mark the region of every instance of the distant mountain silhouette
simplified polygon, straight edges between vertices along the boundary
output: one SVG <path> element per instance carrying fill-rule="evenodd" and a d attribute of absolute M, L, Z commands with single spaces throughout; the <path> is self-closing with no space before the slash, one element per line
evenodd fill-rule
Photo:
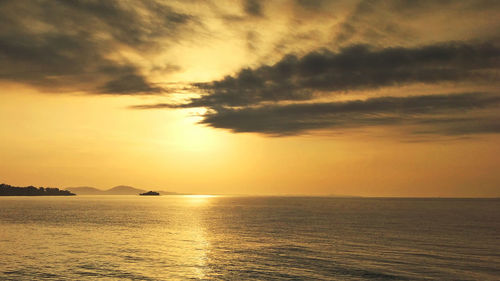
<path fill-rule="evenodd" d="M 84 186 L 86 187 L 68 187 L 67 190 L 68 190 L 79 195 L 101 195 L 105 192 L 104 191 L 93 187 L 88 187 Z"/>
<path fill-rule="evenodd" d="M 126 186 L 120 185 L 121 186 L 116 186 L 104 192 L 111 194 L 112 195 L 138 195 L 138 194 L 146 192 L 146 190 L 144 190 L 136 188 L 130 186 Z"/>
<path fill-rule="evenodd" d="M 59 188 L 43 187 L 36 188 L 35 186 L 19 187 L 12 186 L 5 184 L 0 184 L 0 196 L 67 196 L 76 195 L 67 190 L 60 190 Z"/>
<path fill-rule="evenodd" d="M 79 195 L 137 195 L 146 191 L 141 189 L 135 188 L 130 186 L 126 186 L 120 185 L 122 186 L 116 186 L 110 189 L 106 190 L 96 189 L 98 188 L 85 186 L 83 187 L 68 187 L 67 189 Z"/>
<path fill-rule="evenodd" d="M 121 186 L 116 186 L 107 190 L 103 190 L 92 187 L 85 186 L 81 187 L 69 187 L 66 189 L 78 195 L 138 195 L 142 193 L 146 192 L 146 190 L 137 188 L 131 186 L 119 185 Z M 164 191 L 158 191 L 162 195 L 182 195 L 179 193 Z"/>

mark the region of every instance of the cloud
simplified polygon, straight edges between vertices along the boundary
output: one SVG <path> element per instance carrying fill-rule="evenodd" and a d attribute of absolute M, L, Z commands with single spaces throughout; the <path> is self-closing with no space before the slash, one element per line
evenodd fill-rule
<path fill-rule="evenodd" d="M 260 17 L 264 15 L 263 14 L 261 4 L 259 0 L 244 0 L 244 9 L 245 11 L 248 15 Z"/>
<path fill-rule="evenodd" d="M 232 108 L 220 108 L 207 112 L 200 123 L 216 128 L 228 129 L 234 132 L 251 132 L 277 136 L 301 134 L 308 131 L 318 129 L 328 129 L 332 130 L 376 126 L 399 125 L 414 125 L 420 128 L 414 132 L 441 134 L 500 133 L 500 123 L 496 117 L 464 117 L 463 113 L 475 110 L 493 108 L 500 104 L 500 97 L 481 93 L 463 93 L 450 95 L 431 95 L 400 97 L 382 97 L 342 102 L 316 103 L 308 103 L 281 105 L 277 104 L 256 107 Z"/>
<path fill-rule="evenodd" d="M 100 90 L 100 92 L 113 94 L 114 93 L 128 94 L 139 93 L 157 93 L 165 91 L 159 87 L 156 87 L 147 82 L 144 77 L 134 74 L 126 74 L 115 79 L 107 82 Z"/>
<path fill-rule="evenodd" d="M 495 81 L 498 77 L 500 49 L 495 43 L 479 43 L 450 42 L 442 44 L 414 47 L 397 47 L 377 48 L 366 45 L 356 45 L 343 48 L 335 52 L 324 49 L 309 53 L 302 57 L 288 55 L 273 65 L 242 69 L 237 74 L 207 83 L 195 83 L 194 86 L 205 93 L 199 97 L 193 98 L 184 103 L 171 104 L 167 103 L 133 106 L 134 109 L 144 109 L 204 107 L 208 109 L 200 123 L 215 128 L 227 129 L 233 132 L 249 132 L 275 136 L 298 135 L 314 130 L 332 130 L 378 126 L 398 126 L 412 129 L 413 134 L 431 134 L 452 135 L 488 133 L 499 133 L 498 115 L 487 110 L 498 106 L 500 99 L 499 95 L 479 92 L 458 94 L 408 95 L 404 93 L 390 97 L 369 97 L 371 92 L 382 87 L 392 87 L 418 83 L 437 84 L 444 82 L 460 84 L 464 81 L 472 82 L 472 87 Z M 318 98 L 354 90 L 364 90 L 368 98 L 364 100 L 353 100 L 342 102 L 318 102 Z M 485 116 L 478 116 L 485 110 L 489 113 Z"/>
<path fill-rule="evenodd" d="M 472 44 L 456 42 L 410 48 L 392 47 L 379 49 L 365 45 L 356 45 L 343 48 L 336 52 L 324 49 L 312 52 L 300 58 L 294 55 L 288 55 L 275 64 L 254 69 L 245 68 L 233 76 L 227 76 L 223 79 L 207 83 L 198 83 L 194 85 L 207 93 L 199 98 L 194 98 L 185 106 L 196 107 L 245 106 L 258 104 L 262 102 L 270 102 L 310 100 L 321 94 L 329 94 L 340 91 L 361 90 L 373 90 L 381 87 L 396 86 L 414 83 L 458 82 L 466 80 L 495 79 L 499 68 L 500 48 L 492 43 L 484 43 Z"/>
<path fill-rule="evenodd" d="M 185 107 L 183 105 L 167 103 L 157 103 L 155 104 L 151 104 L 135 105 L 128 107 L 131 109 L 177 109 Z"/>
<path fill-rule="evenodd" d="M 497 104 L 496 98 L 482 94 L 446 95 L 407 97 L 402 92 L 399 97 L 370 98 L 372 92 L 381 88 L 411 85 L 431 84 L 437 87 L 448 86 L 447 92 L 483 91 L 490 84 L 495 88 L 500 66 L 500 43 L 498 35 L 498 1 L 483 0 L 447 1 L 368 0 L 364 1 L 316 1 L 264 2 L 256 0 L 246 0 L 230 5 L 212 2 L 144 0 L 75 0 L 71 1 L 57 0 L 0 0 L 0 80 L 27 84 L 47 92 L 81 92 L 116 95 L 157 94 L 179 92 L 200 95 L 185 102 L 133 106 L 138 109 L 206 107 L 208 111 L 201 123 L 217 128 L 224 128 L 238 132 L 254 132 L 275 135 L 299 134 L 314 129 L 359 127 L 376 125 L 413 124 L 422 127 L 423 131 L 464 134 L 483 132 L 497 132 L 497 122 L 489 117 L 472 116 L 475 112 Z M 238 55 L 237 63 L 243 65 L 238 72 L 209 82 L 192 82 L 181 91 L 181 84 L 199 69 L 213 71 L 213 77 L 240 67 L 234 63 L 218 63 L 211 51 L 227 50 Z M 369 97 L 365 101 L 333 102 L 318 102 L 319 98 L 327 100 L 338 93 L 362 92 Z M 181 81 L 158 81 L 176 71 Z M 458 110 L 466 110 L 471 114 L 459 119 Z M 246 56 L 239 52 L 244 47 Z M 194 67 L 194 72 L 184 68 Z"/>
<path fill-rule="evenodd" d="M 34 86 L 45 91 L 84 91 L 92 93 L 123 94 L 160 93 L 162 89 L 152 84 L 146 76 L 139 62 L 130 58 L 130 52 L 140 57 L 167 45 L 165 40 L 174 41 L 181 37 L 181 32 L 192 20 L 191 16 L 174 11 L 174 9 L 160 1 L 79 1 L 9 1 L 0 2 L 0 53 L 0 80 L 16 81 Z"/>
<path fill-rule="evenodd" d="M 408 0 L 362 0 L 357 2 L 353 9 L 348 13 L 336 28 L 334 34 L 333 45 L 341 46 L 364 43 L 380 46 L 413 44 L 417 42 L 440 42 L 454 40 L 461 40 L 497 38 L 499 25 L 497 19 L 500 2 L 492 0 L 433 1 L 429 0 L 414 1 Z"/>
<path fill-rule="evenodd" d="M 318 9 L 322 8 L 325 3 L 325 0 L 297 0 L 295 1 L 301 8 L 314 9 Z"/>

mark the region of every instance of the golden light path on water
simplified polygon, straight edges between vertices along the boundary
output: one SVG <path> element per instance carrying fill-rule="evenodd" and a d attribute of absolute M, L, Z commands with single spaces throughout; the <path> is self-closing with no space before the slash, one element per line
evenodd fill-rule
<path fill-rule="evenodd" d="M 210 250 L 210 243 L 207 236 L 208 236 L 204 214 L 212 199 L 218 197 L 215 195 L 182 195 L 181 199 L 188 210 L 186 214 L 185 228 L 182 228 L 182 233 L 179 233 L 179 237 L 183 237 L 180 242 L 186 243 L 186 247 L 177 247 L 180 264 L 188 265 L 192 271 L 193 277 L 199 279 L 203 279 L 206 277 L 208 266 L 208 253 Z"/>

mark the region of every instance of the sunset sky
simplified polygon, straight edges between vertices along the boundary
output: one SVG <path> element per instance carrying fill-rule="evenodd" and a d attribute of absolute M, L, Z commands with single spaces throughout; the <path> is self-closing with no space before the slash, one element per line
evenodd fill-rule
<path fill-rule="evenodd" d="M 0 182 L 21 186 L 29 185 L 62 187 L 91 186 L 103 189 L 122 184 L 140 188 L 204 194 L 414 196 L 499 197 L 500 191 L 500 1 L 473 0 L 453 1 L 372 0 L 306 1 L 209 1 L 111 0 L 105 1 L 7 0 L 0 3 Z"/>

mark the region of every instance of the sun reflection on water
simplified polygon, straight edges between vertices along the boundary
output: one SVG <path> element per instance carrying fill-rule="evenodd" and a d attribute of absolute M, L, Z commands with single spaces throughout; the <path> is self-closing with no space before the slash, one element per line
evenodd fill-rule
<path fill-rule="evenodd" d="M 183 195 L 184 197 L 189 198 L 209 198 L 218 197 L 218 195 L 205 195 L 201 194 L 203 195 Z"/>
<path fill-rule="evenodd" d="M 178 250 L 176 254 L 180 264 L 186 264 L 191 272 L 193 278 L 198 279 L 205 279 L 207 271 L 208 252 L 210 252 L 210 243 L 207 236 L 208 235 L 206 227 L 205 216 L 206 208 L 216 195 L 184 195 L 180 197 L 183 202 L 182 204 L 187 208 L 182 215 L 181 230 L 178 234 L 180 247 L 176 247 Z"/>
<path fill-rule="evenodd" d="M 211 201 L 210 199 L 217 197 L 219 196 L 215 195 L 183 195 L 183 196 L 186 200 L 187 203 L 197 205 L 202 205 L 207 203 Z"/>

